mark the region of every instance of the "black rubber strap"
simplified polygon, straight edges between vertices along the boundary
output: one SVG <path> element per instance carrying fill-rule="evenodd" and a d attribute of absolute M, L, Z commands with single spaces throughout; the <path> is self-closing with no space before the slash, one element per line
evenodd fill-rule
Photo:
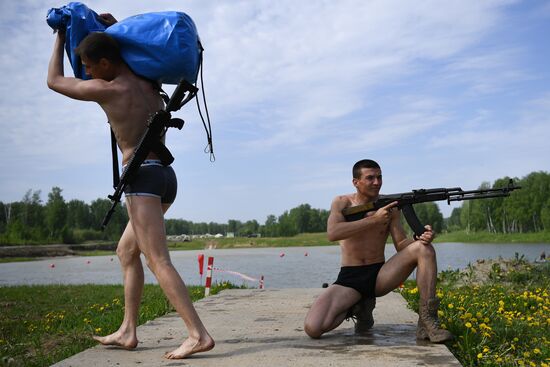
<path fill-rule="evenodd" d="M 115 188 L 116 189 L 120 181 L 120 176 L 118 163 L 117 144 L 115 135 L 111 127 L 111 137 L 112 159 L 113 181 L 113 188 Z"/>

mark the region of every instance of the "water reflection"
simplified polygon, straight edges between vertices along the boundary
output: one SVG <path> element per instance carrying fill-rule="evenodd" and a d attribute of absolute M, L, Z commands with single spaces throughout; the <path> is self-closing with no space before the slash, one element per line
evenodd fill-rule
<path fill-rule="evenodd" d="M 171 252 L 173 262 L 187 284 L 200 284 L 205 280 L 200 278 L 197 258 L 199 253 L 214 257 L 214 267 L 218 269 L 214 271 L 214 281 L 228 280 L 234 283 L 257 287 L 257 281 L 246 280 L 235 273 L 239 273 L 258 280 L 264 274 L 266 288 L 308 288 L 319 287 L 324 283 L 333 283 L 340 267 L 340 251 L 338 246 L 316 247 L 271 248 L 253 249 L 229 249 L 194 251 L 177 251 Z M 96 257 L 76 257 L 54 258 L 30 262 L 0 264 L 0 285 L 33 284 L 81 284 L 85 283 L 108 284 L 122 284 L 121 271 L 116 256 L 98 256 Z M 481 258 L 512 258 L 517 253 L 532 261 L 538 258 L 542 251 L 550 252 L 550 244 L 478 244 L 444 243 L 436 245 L 438 266 L 439 270 L 463 268 Z M 156 283 L 155 279 L 150 270 L 145 269 L 145 279 L 146 283 Z M 395 249 L 390 245 L 386 247 L 386 258 L 395 253 Z"/>

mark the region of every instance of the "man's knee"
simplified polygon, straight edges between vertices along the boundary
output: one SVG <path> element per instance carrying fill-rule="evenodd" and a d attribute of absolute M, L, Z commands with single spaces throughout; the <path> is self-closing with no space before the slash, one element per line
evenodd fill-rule
<path fill-rule="evenodd" d="M 124 246 L 118 246 L 116 250 L 117 257 L 118 257 L 122 266 L 129 264 L 136 261 L 137 260 L 139 260 L 141 252 L 140 252 L 139 248 L 131 248 Z"/>
<path fill-rule="evenodd" d="M 306 319 L 304 323 L 304 330 L 309 337 L 316 339 L 320 338 L 323 333 L 320 327 L 320 325 L 317 325 Z"/>
<path fill-rule="evenodd" d="M 155 254 L 146 254 L 145 259 L 146 259 L 146 263 L 149 269 L 155 274 L 159 271 L 168 267 L 172 267 L 172 263 L 171 263 L 170 259 L 163 256 L 159 256 Z"/>
<path fill-rule="evenodd" d="M 429 259 L 435 259 L 435 255 L 436 255 L 434 247 L 430 244 L 426 245 L 419 242 L 415 242 L 413 245 L 414 249 L 418 256 L 418 258 Z"/>

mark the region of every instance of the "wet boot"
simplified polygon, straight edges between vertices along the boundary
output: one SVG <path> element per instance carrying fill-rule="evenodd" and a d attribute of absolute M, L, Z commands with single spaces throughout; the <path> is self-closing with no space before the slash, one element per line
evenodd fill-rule
<path fill-rule="evenodd" d="M 429 339 L 433 343 L 442 343 L 453 339 L 453 335 L 447 330 L 441 328 L 438 317 L 438 312 L 440 300 L 437 298 L 432 298 L 419 305 L 419 317 L 417 329 L 417 339 Z"/>
<path fill-rule="evenodd" d="M 360 334 L 365 332 L 369 330 L 373 327 L 374 321 L 372 314 L 376 304 L 376 298 L 367 298 L 363 299 L 353 306 L 351 310 L 352 315 L 355 320 L 355 333 Z"/>

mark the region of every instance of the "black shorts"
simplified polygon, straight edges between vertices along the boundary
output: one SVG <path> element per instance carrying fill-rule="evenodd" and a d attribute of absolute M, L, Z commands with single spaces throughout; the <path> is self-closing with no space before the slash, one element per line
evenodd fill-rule
<path fill-rule="evenodd" d="M 360 293 L 363 298 L 375 298 L 375 292 L 376 280 L 379 272 L 384 263 L 380 263 L 358 266 L 346 266 L 342 267 L 334 284 L 335 284 L 351 288 Z"/>
<path fill-rule="evenodd" d="M 170 204 L 174 202 L 177 192 L 177 179 L 174 170 L 169 166 L 163 166 L 161 162 L 157 160 L 145 160 L 140 167 L 134 178 L 132 179 L 131 183 L 128 183 L 124 191 L 126 196 L 150 196 L 160 198 L 162 203 L 166 203 Z"/>

